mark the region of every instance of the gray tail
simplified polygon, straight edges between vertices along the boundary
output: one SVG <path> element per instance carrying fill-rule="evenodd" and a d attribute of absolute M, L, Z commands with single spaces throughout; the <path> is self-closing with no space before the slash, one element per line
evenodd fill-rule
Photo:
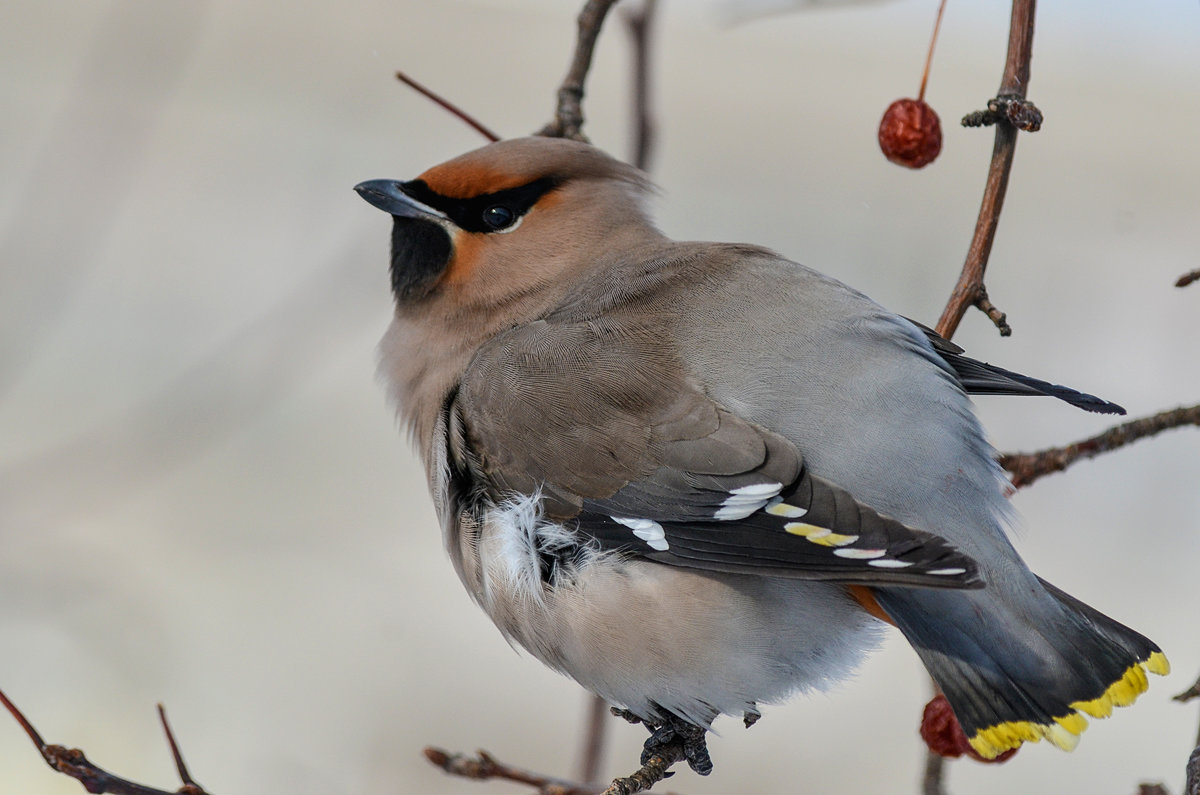
<path fill-rule="evenodd" d="M 1087 724 L 1085 716 L 1108 718 L 1114 707 L 1132 704 L 1148 687 L 1146 671 L 1164 676 L 1170 669 L 1166 658 L 1153 642 L 1039 578 L 1042 592 L 1033 594 L 1033 604 L 1020 604 L 1021 609 L 1007 609 L 989 589 L 971 592 L 930 591 L 923 589 L 876 589 L 876 598 L 913 646 L 946 697 L 974 750 L 989 760 L 1025 742 L 1045 739 L 1065 750 L 1073 749 Z"/>

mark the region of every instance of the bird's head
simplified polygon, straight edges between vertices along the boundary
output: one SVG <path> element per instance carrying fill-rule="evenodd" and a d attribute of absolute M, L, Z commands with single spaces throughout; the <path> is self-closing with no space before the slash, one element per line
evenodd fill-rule
<path fill-rule="evenodd" d="M 365 200 L 393 216 L 390 271 L 395 303 L 394 319 L 381 344 L 380 372 L 421 450 L 427 452 L 435 418 L 477 349 L 496 334 L 546 315 L 591 274 L 603 279 L 606 265 L 645 251 L 647 242 L 663 239 L 646 218 L 643 205 L 651 185 L 643 173 L 584 143 L 538 137 L 500 141 L 433 167 L 411 181 L 373 180 L 355 187 Z"/>
<path fill-rule="evenodd" d="M 398 314 L 415 305 L 434 303 L 447 311 L 493 307 L 578 275 L 599 258 L 614 241 L 656 233 L 646 219 L 642 205 L 650 184 L 642 172 L 586 144 L 562 139 L 535 137 L 500 141 L 443 163 L 406 182 L 385 179 L 363 182 L 354 188 L 366 201 L 392 215 L 391 278 Z"/>

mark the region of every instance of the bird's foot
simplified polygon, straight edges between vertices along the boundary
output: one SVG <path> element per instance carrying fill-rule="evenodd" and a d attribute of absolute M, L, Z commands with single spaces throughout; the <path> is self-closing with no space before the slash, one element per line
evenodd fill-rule
<path fill-rule="evenodd" d="M 700 775 L 707 775 L 711 773 L 713 766 L 706 743 L 706 729 L 698 726 L 672 715 L 668 715 L 659 725 L 648 726 L 651 730 L 651 736 L 646 741 L 640 762 L 645 765 L 656 756 L 686 760 L 693 771 Z"/>

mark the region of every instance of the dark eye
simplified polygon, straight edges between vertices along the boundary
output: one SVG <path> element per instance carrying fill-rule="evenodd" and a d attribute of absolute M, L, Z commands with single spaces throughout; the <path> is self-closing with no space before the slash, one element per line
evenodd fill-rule
<path fill-rule="evenodd" d="M 493 230 L 502 230 L 512 225 L 515 221 L 517 217 L 515 213 L 507 207 L 502 205 L 494 205 L 484 210 L 482 216 L 484 224 Z"/>

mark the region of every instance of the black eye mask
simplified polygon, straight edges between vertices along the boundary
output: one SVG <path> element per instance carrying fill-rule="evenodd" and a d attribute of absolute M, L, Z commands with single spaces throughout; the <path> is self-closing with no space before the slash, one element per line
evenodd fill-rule
<path fill-rule="evenodd" d="M 400 183 L 399 187 L 405 194 L 427 206 L 442 212 L 461 229 L 471 232 L 486 233 L 501 231 L 512 226 L 541 198 L 562 184 L 562 180 L 552 177 L 544 177 L 527 184 L 465 199 L 449 198 L 436 193 L 421 179 Z"/>

